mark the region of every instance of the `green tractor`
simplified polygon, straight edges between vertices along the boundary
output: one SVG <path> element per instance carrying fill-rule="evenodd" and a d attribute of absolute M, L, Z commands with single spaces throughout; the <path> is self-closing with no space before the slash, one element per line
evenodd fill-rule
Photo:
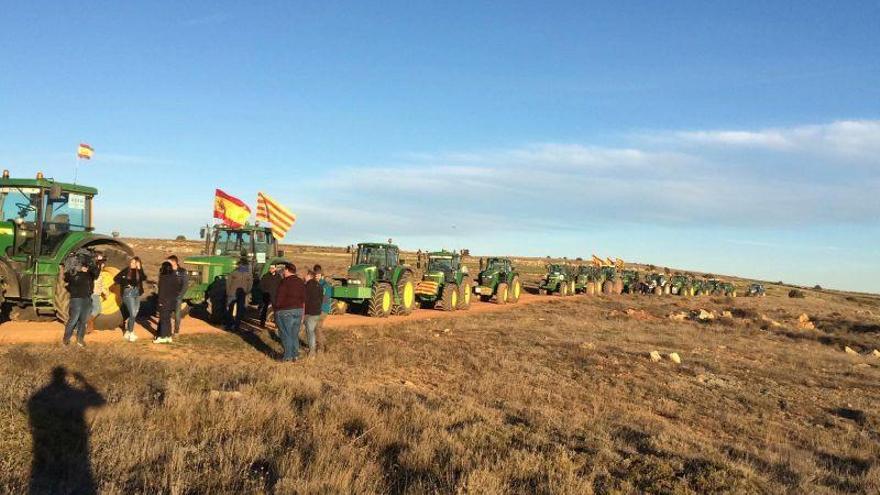
<path fill-rule="evenodd" d="M 520 298 L 522 291 L 522 284 L 518 273 L 509 258 L 491 257 L 485 260 L 480 258 L 480 272 L 478 276 L 478 284 L 474 289 L 475 293 L 479 295 L 482 302 L 488 302 L 494 297 L 496 304 L 516 303 Z"/>
<path fill-rule="evenodd" d="M 736 297 L 737 293 L 736 287 L 731 283 L 721 281 L 717 279 L 708 279 L 703 282 L 702 287 L 702 293 L 706 295 L 710 295 Z"/>
<path fill-rule="evenodd" d="M 211 322 L 219 321 L 226 308 L 214 308 L 216 297 L 211 297 L 219 291 L 225 291 L 225 277 L 235 270 L 240 261 L 247 260 L 255 281 L 255 287 L 251 294 L 253 304 L 261 302 L 262 295 L 256 282 L 268 271 L 270 266 L 285 262 L 284 252 L 280 250 L 271 228 L 249 224 L 239 228 L 223 226 L 206 227 L 201 230 L 201 236 L 205 242 L 202 255 L 187 257 L 183 262 L 189 271 L 189 286 L 185 289 L 184 300 L 187 306 L 183 311 L 188 312 L 191 306 L 203 306 Z"/>
<path fill-rule="evenodd" d="M 578 289 L 577 284 L 577 273 L 573 266 L 566 264 L 555 263 L 546 265 L 547 272 L 539 284 L 539 293 L 543 295 L 550 294 L 556 294 L 560 296 L 565 296 L 574 295 Z"/>
<path fill-rule="evenodd" d="M 752 283 L 748 288 L 746 295 L 748 297 L 762 297 L 766 296 L 766 290 L 763 284 L 756 283 Z"/>
<path fill-rule="evenodd" d="M 111 237 L 94 233 L 93 222 L 93 198 L 98 194 L 95 188 L 73 184 L 61 183 L 38 174 L 35 179 L 10 178 L 8 171 L 4 171 L 0 183 L 0 293 L 0 302 L 12 305 L 11 319 L 40 319 L 44 317 L 56 317 L 64 323 L 68 317 L 69 294 L 64 283 L 62 266 L 68 257 L 101 253 L 106 257 L 105 267 L 100 274 L 109 295 L 103 299 L 100 312 L 95 321 L 95 329 L 113 329 L 122 323 L 120 288 L 113 281 L 114 276 L 125 267 L 133 251 L 129 246 Z"/>
<path fill-rule="evenodd" d="M 443 250 L 419 256 L 417 268 L 425 270 L 421 280 L 415 287 L 415 296 L 422 308 L 437 308 L 445 311 L 464 310 L 469 309 L 472 291 L 471 279 L 466 266 L 462 263 L 460 254 Z"/>
<path fill-rule="evenodd" d="M 346 277 L 335 279 L 333 294 L 334 303 L 332 311 L 336 314 L 342 314 L 348 311 L 349 306 L 354 306 L 372 317 L 385 317 L 391 314 L 409 315 L 415 307 L 414 273 L 412 269 L 404 264 L 404 260 L 399 258 L 399 247 L 390 243 L 385 244 L 379 243 L 362 243 L 357 245 L 357 249 L 352 252 L 352 260 Z"/>
<path fill-rule="evenodd" d="M 692 296 L 696 295 L 696 287 L 693 280 L 690 276 L 682 274 L 674 274 L 669 280 L 667 285 L 669 288 L 669 294 L 673 295 L 688 296 Z"/>
<path fill-rule="evenodd" d="M 658 273 L 650 273 L 645 279 L 643 287 L 644 292 L 651 294 L 660 295 L 669 294 L 668 283 L 669 282 L 666 275 Z"/>
<path fill-rule="evenodd" d="M 630 294 L 635 294 L 640 292 L 640 274 L 637 270 L 631 269 L 626 269 L 619 272 L 619 277 L 623 285 L 623 292 Z"/>

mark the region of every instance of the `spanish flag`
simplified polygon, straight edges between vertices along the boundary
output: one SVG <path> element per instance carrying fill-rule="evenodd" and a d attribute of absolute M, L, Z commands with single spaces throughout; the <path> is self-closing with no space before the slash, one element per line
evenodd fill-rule
<path fill-rule="evenodd" d="M 88 144 L 80 143 L 78 147 L 77 156 L 80 159 L 90 160 L 94 153 L 94 149 Z"/>
<path fill-rule="evenodd" d="M 224 224 L 234 228 L 240 228 L 245 224 L 250 216 L 251 212 L 250 208 L 241 200 L 227 194 L 220 189 L 216 189 L 215 193 L 214 210 L 213 218 L 221 220 Z"/>
<path fill-rule="evenodd" d="M 277 240 L 281 240 L 292 227 L 296 220 L 296 215 L 291 211 L 264 193 L 260 192 L 257 199 L 257 207 L 256 220 L 271 223 L 273 235 Z"/>

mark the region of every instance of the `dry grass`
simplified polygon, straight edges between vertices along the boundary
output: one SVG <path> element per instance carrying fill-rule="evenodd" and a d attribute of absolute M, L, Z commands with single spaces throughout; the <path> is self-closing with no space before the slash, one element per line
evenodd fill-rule
<path fill-rule="evenodd" d="M 16 493 L 27 490 L 32 452 L 27 399 L 46 383 L 54 366 L 82 373 L 107 402 L 88 414 L 93 475 L 102 493 L 777 493 L 877 493 L 880 488 L 880 388 L 880 359 L 843 354 L 841 344 L 880 347 L 877 317 L 865 306 L 831 293 L 798 301 L 773 297 L 758 299 L 557 298 L 499 313 L 330 332 L 330 352 L 315 361 L 289 365 L 275 363 L 254 347 L 278 349 L 278 344 L 263 333 L 258 342 L 232 334 L 185 336 L 171 350 L 157 351 L 149 343 L 96 345 L 84 350 L 22 344 L 0 350 L 0 492 Z M 735 309 L 736 318 L 706 324 L 668 321 L 670 311 L 701 306 L 714 310 Z M 645 354 L 653 349 L 681 354 L 683 364 L 651 363 Z M 804 311 L 818 321 L 816 331 L 796 331 L 793 321 Z M 782 322 L 784 326 L 761 330 L 760 314 Z M 630 307 L 644 309 L 637 317 L 608 315 Z"/>

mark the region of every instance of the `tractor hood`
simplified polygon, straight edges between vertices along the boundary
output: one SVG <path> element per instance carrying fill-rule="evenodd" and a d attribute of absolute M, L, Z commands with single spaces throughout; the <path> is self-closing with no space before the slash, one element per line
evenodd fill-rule
<path fill-rule="evenodd" d="M 436 282 L 437 283 L 444 283 L 447 277 L 447 274 L 441 271 L 432 271 L 424 273 L 423 280 Z"/>
<path fill-rule="evenodd" d="M 360 283 L 364 285 L 368 285 L 368 282 L 377 279 L 378 268 L 376 266 L 368 264 L 360 264 L 351 266 L 348 271 L 347 277 L 350 282 Z"/>
<path fill-rule="evenodd" d="M 184 264 L 196 266 L 225 266 L 234 267 L 236 260 L 231 257 L 227 256 L 204 255 L 202 256 L 194 256 L 188 257 L 184 260 Z"/>

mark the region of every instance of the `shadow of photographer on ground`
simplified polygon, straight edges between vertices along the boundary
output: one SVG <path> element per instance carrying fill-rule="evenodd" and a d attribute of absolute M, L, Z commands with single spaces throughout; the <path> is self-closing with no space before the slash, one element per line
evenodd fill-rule
<path fill-rule="evenodd" d="M 69 375 L 65 367 L 53 368 L 51 381 L 31 396 L 27 404 L 33 443 L 33 455 L 29 493 L 34 494 L 74 493 L 79 494 L 94 494 L 98 491 L 90 463 L 89 426 L 86 422 L 85 413 L 87 409 L 103 406 L 106 402 L 102 395 L 79 373 L 75 372 Z M 68 376 L 72 377 L 74 384 L 70 383 Z"/>

